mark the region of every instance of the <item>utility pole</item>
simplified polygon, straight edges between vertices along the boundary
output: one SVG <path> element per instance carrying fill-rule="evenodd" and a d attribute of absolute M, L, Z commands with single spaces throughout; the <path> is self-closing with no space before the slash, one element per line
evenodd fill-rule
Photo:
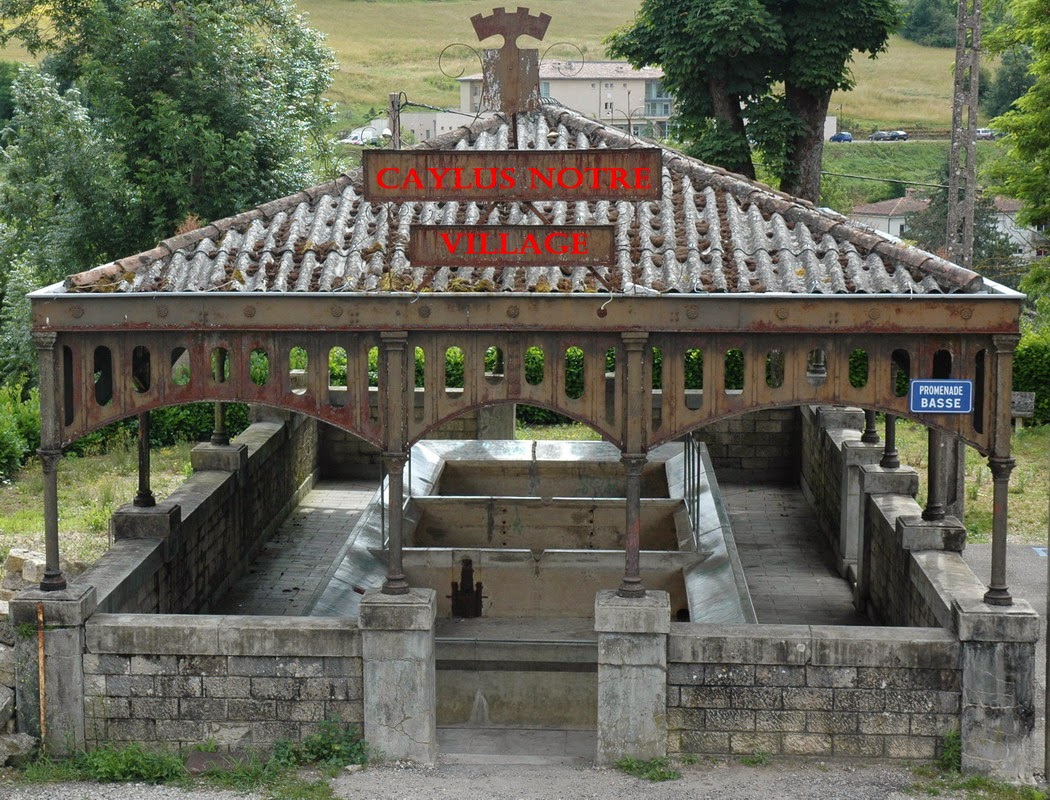
<path fill-rule="evenodd" d="M 976 135 L 978 108 L 979 68 L 979 54 L 981 35 L 981 0 L 959 0 L 957 16 L 957 32 L 949 177 L 948 208 L 946 239 L 949 261 L 973 269 L 974 214 L 976 195 Z"/>

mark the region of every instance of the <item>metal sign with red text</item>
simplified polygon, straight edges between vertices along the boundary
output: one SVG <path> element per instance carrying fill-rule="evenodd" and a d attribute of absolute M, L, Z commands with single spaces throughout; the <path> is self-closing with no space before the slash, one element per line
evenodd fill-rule
<path fill-rule="evenodd" d="M 539 151 L 534 150 L 504 151 L 370 150 L 363 153 L 364 197 L 371 202 L 444 201 L 489 202 L 524 201 L 659 200 L 662 187 L 662 156 L 660 148 L 639 148 Z"/>
<path fill-rule="evenodd" d="M 576 266 L 612 265 L 615 258 L 614 225 L 514 226 L 432 226 L 422 225 L 410 228 L 408 256 L 413 266 L 432 267 L 511 267 L 544 266 L 566 263 Z"/>

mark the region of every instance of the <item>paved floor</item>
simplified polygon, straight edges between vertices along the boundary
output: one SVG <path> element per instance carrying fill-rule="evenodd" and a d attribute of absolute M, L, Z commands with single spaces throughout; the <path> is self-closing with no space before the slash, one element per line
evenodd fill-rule
<path fill-rule="evenodd" d="M 253 564 L 229 591 L 212 613 L 263 615 L 302 615 L 306 609 L 361 513 L 376 490 L 378 481 L 322 481 L 309 492 L 265 545 Z"/>
<path fill-rule="evenodd" d="M 722 482 L 720 486 L 759 623 L 846 625 L 866 624 L 865 620 L 855 613 L 850 586 L 835 571 L 830 546 L 801 490 L 796 486 L 773 484 L 751 484 Z"/>

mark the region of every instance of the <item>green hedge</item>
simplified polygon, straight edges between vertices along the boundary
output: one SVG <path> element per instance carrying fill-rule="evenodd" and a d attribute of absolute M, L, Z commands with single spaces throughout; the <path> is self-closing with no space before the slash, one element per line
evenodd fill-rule
<path fill-rule="evenodd" d="M 1013 391 L 1036 392 L 1036 399 L 1034 423 L 1039 424 L 1050 424 L 1050 334 L 1029 333 L 1023 336 L 1016 351 L 1013 374 Z"/>

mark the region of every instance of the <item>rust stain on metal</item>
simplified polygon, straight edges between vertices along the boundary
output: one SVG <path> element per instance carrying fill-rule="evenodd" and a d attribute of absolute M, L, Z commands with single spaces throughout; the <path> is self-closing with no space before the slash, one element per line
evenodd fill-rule
<path fill-rule="evenodd" d="M 505 42 L 500 49 L 485 49 L 482 56 L 484 77 L 481 103 L 484 109 L 514 113 L 530 110 L 540 104 L 539 79 L 539 55 L 536 49 L 518 49 L 517 39 L 523 35 L 542 41 L 552 17 L 547 14 L 531 15 L 528 8 L 520 7 L 512 14 L 500 7 L 494 9 L 489 17 L 479 14 L 471 17 L 471 22 L 479 41 L 497 35 L 503 36 Z"/>
<path fill-rule="evenodd" d="M 614 225 L 571 226 L 415 226 L 411 229 L 408 254 L 413 266 L 436 267 L 512 267 L 566 265 L 571 268 L 590 265 L 610 265 L 615 259 Z"/>
<path fill-rule="evenodd" d="M 662 154 L 659 148 L 642 147 L 621 149 L 537 151 L 411 151 L 373 150 L 363 153 L 364 197 L 371 202 L 445 201 L 501 202 L 518 201 L 660 200 L 662 193 Z"/>

